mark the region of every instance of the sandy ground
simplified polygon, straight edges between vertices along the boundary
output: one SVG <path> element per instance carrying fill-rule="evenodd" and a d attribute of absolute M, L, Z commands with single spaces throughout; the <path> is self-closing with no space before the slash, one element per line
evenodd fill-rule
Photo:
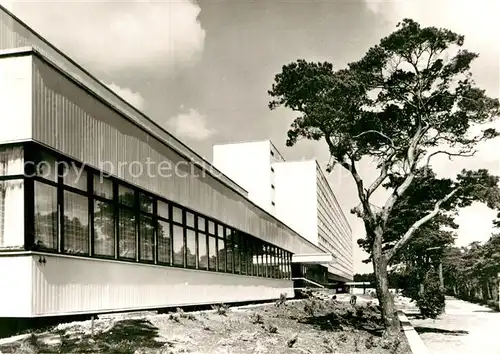
<path fill-rule="evenodd" d="M 361 353 L 376 354 L 397 353 L 407 354 L 411 353 L 403 334 L 398 338 L 383 339 L 380 335 L 380 318 L 374 307 L 365 304 L 354 307 L 344 302 L 305 300 L 286 302 L 278 306 L 274 304 L 241 310 L 228 309 L 221 307 L 218 311 L 194 313 L 179 312 L 170 314 L 145 316 L 125 319 L 115 318 L 94 321 L 94 334 L 92 338 L 90 321 L 63 324 L 44 332 L 38 333 L 21 341 L 6 345 L 0 346 L 1 353 L 126 353 L 135 354 L 158 353 L 205 353 L 209 354 L 238 353 Z"/>

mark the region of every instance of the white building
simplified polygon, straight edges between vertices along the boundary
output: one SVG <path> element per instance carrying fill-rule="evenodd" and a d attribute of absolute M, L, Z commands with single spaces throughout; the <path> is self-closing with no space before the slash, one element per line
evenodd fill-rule
<path fill-rule="evenodd" d="M 273 166 L 276 162 L 283 162 L 284 159 L 279 152 L 269 140 L 264 141 L 260 141 L 230 144 L 224 145 L 215 145 L 213 148 L 213 163 L 215 167 L 223 173 L 229 176 L 237 184 L 241 186 L 246 186 L 249 199 L 270 213 L 274 215 L 276 211 L 275 204 L 275 174 Z"/>
<path fill-rule="evenodd" d="M 339 281 L 344 282 L 353 278 L 353 260 L 352 231 L 344 214 L 341 209 L 331 188 L 319 165 L 316 160 L 298 161 L 286 161 L 269 139 L 264 141 L 234 143 L 213 146 L 213 162 L 214 166 L 247 190 L 249 199 L 278 218 L 302 236 L 321 248 L 325 252 L 333 254 L 336 260 L 328 265 L 328 269 L 330 281 Z"/>

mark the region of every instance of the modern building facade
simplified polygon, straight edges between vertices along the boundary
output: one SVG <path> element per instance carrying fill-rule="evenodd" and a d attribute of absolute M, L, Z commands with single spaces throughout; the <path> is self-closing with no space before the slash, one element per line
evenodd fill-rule
<path fill-rule="evenodd" d="M 236 181 L 249 192 L 248 197 L 256 203 L 267 209 L 280 220 L 327 253 L 335 256 L 335 261 L 325 265 L 328 269 L 329 282 L 333 283 L 353 280 L 353 254 L 352 231 L 346 218 L 325 176 L 316 160 L 296 161 L 286 161 L 269 140 L 264 141 L 234 143 L 214 146 L 214 166 Z"/>
<path fill-rule="evenodd" d="M 315 255 L 328 258 L 324 251 L 247 198 L 247 191 L 223 174 L 185 145 L 123 100 L 85 70 L 0 6 L 0 152 L 0 282 L 5 290 L 0 294 L 0 317 L 36 317 L 135 310 L 154 308 L 273 299 L 284 293 L 292 297 L 291 264 L 296 257 Z"/>

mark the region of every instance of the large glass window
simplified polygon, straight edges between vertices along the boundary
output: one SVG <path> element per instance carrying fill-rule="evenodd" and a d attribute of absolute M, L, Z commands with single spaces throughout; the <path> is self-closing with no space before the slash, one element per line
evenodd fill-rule
<path fill-rule="evenodd" d="M 59 174 L 58 167 L 57 159 L 52 155 L 44 151 L 37 151 L 37 154 L 35 168 L 35 174 L 38 176 L 56 183 Z"/>
<path fill-rule="evenodd" d="M 140 215 L 140 250 L 139 255 L 141 260 L 152 262 L 154 259 L 154 234 L 155 236 L 153 220 L 151 216 L 147 215 Z"/>
<path fill-rule="evenodd" d="M 279 278 L 279 274 L 278 267 L 279 266 L 278 261 L 278 257 L 277 252 L 278 254 L 278 250 L 276 247 L 272 246 L 271 245 L 271 249 L 272 255 L 271 253 L 272 258 L 273 270 L 272 274 L 273 278 Z"/>
<path fill-rule="evenodd" d="M 35 230 L 35 244 L 38 248 L 42 249 L 57 250 L 58 244 L 58 218 L 57 195 L 57 188 L 37 181 L 35 181 L 35 193 L 34 214 Z"/>
<path fill-rule="evenodd" d="M 287 277 L 290 278 L 291 278 L 292 274 L 291 273 L 292 255 L 290 252 L 288 255 L 288 268 Z"/>
<path fill-rule="evenodd" d="M 94 254 L 98 256 L 111 257 L 115 257 L 115 234 L 114 211 L 113 203 L 96 200 L 94 202 Z"/>
<path fill-rule="evenodd" d="M 23 180 L 9 180 L 7 181 L 0 181 L 0 248 L 22 247 L 24 243 L 24 187 Z"/>
<path fill-rule="evenodd" d="M 201 232 L 205 232 L 206 230 L 206 222 L 205 218 L 201 217 L 198 217 L 198 230 L 203 231 Z"/>
<path fill-rule="evenodd" d="M 195 226 L 195 215 L 190 212 L 186 212 L 186 226 L 194 228 Z"/>
<path fill-rule="evenodd" d="M 239 233 L 239 237 L 240 259 L 240 273 L 246 275 L 247 273 L 247 238 L 241 233 Z"/>
<path fill-rule="evenodd" d="M 209 269 L 215 271 L 217 268 L 217 255 L 216 242 L 216 238 L 213 236 L 209 236 Z"/>
<path fill-rule="evenodd" d="M 273 251 L 274 247 L 269 245 L 267 246 L 268 264 L 268 277 L 273 278 L 274 278 L 274 249 Z"/>
<path fill-rule="evenodd" d="M 217 241 L 218 253 L 218 271 L 223 272 L 227 271 L 226 270 L 226 257 L 227 259 L 225 243 L 224 239 L 220 238 L 219 237 Z"/>
<path fill-rule="evenodd" d="M 140 210 L 149 213 L 153 213 L 153 209 L 154 199 L 150 196 L 143 193 L 140 193 L 139 196 Z"/>
<path fill-rule="evenodd" d="M 215 233 L 215 223 L 212 221 L 208 221 L 208 231 L 210 234 L 215 235 L 216 231 Z"/>
<path fill-rule="evenodd" d="M 170 264 L 171 262 L 170 254 L 171 246 L 170 223 L 166 221 L 160 220 L 158 223 L 158 262 L 166 264 Z"/>
<path fill-rule="evenodd" d="M 283 279 L 284 278 L 283 265 L 283 253 L 284 251 L 280 249 L 278 249 L 277 257 L 278 267 L 278 277 L 279 279 Z"/>
<path fill-rule="evenodd" d="M 172 219 L 173 221 L 181 224 L 183 223 L 182 216 L 182 211 L 181 209 L 176 207 L 172 207 Z"/>
<path fill-rule="evenodd" d="M 145 191 L 80 168 L 76 164 L 59 162 L 50 154 L 45 153 L 40 149 L 36 154 L 38 176 L 34 178 L 34 223 L 35 242 L 39 249 L 58 251 L 79 255 L 88 255 L 168 265 L 265 277 L 289 278 L 290 254 L 253 236 L 234 230 L 229 226 L 161 200 Z M 22 247 L 24 240 L 19 231 L 24 229 L 24 202 L 23 180 L 0 181 L 0 247 Z M 0 175 L 15 175 L 24 172 L 22 149 L 0 149 Z M 64 174 L 58 177 L 58 170 Z M 87 190 L 93 193 L 89 197 Z"/>
<path fill-rule="evenodd" d="M 133 189 L 120 185 L 119 188 L 119 193 L 118 198 L 120 203 L 126 205 L 130 207 L 133 207 L 135 203 L 135 194 Z"/>
<path fill-rule="evenodd" d="M 251 252 L 249 256 L 250 271 L 253 276 L 258 276 L 259 267 L 258 244 L 255 237 L 250 236 L 249 239 L 249 249 Z"/>
<path fill-rule="evenodd" d="M 184 257 L 185 249 L 184 245 L 183 228 L 179 226 L 175 225 L 173 227 L 173 261 L 174 265 L 180 266 L 184 266 Z"/>
<path fill-rule="evenodd" d="M 66 191 L 64 193 L 64 238 L 63 240 L 64 252 L 74 254 L 89 255 L 89 235 L 88 198 L 78 194 Z"/>
<path fill-rule="evenodd" d="M 131 209 L 121 207 L 119 210 L 119 245 L 118 249 L 120 258 L 131 259 L 136 259 L 136 223 L 135 225 L 136 217 L 134 213 Z"/>
<path fill-rule="evenodd" d="M 257 251 L 259 256 L 258 257 L 258 262 L 259 270 L 258 275 L 262 277 L 266 277 L 266 258 L 264 250 L 264 244 L 263 246 L 259 240 L 258 243 L 258 251 Z"/>
<path fill-rule="evenodd" d="M 198 233 L 198 250 L 199 264 L 198 268 L 200 269 L 207 270 L 208 268 L 208 262 L 207 241 L 207 235 L 203 233 Z"/>
<path fill-rule="evenodd" d="M 0 176 L 15 175 L 22 175 L 24 172 L 24 149 L 21 147 L 0 147 Z"/>
<path fill-rule="evenodd" d="M 83 170 L 83 166 L 78 166 L 73 163 L 63 163 L 64 169 L 63 176 L 64 184 L 84 191 L 88 190 L 87 179 L 87 172 Z"/>
<path fill-rule="evenodd" d="M 170 219 L 169 210 L 169 205 L 166 203 L 162 201 L 158 201 L 157 204 L 157 212 L 159 216 L 166 219 Z"/>
<path fill-rule="evenodd" d="M 264 257 L 265 267 L 265 276 L 269 278 L 270 276 L 271 278 L 271 257 L 268 245 L 264 245 L 263 248 Z"/>
<path fill-rule="evenodd" d="M 226 228 L 226 244 L 227 264 L 227 272 L 232 273 L 233 273 L 233 264 L 234 266 L 233 257 L 234 257 L 233 250 L 234 242 L 232 229 L 231 231 L 229 228 Z"/>
<path fill-rule="evenodd" d="M 112 181 L 108 179 L 101 175 L 94 175 L 93 178 L 93 182 L 94 194 L 101 197 L 108 199 L 113 199 L 113 185 Z"/>
<path fill-rule="evenodd" d="M 186 229 L 186 249 L 187 267 L 194 268 L 196 267 L 196 258 L 197 260 L 196 251 L 196 235 L 195 231 L 188 229 Z"/>
<path fill-rule="evenodd" d="M 234 257 L 233 255 L 234 265 L 234 271 L 237 275 L 241 273 L 241 241 L 239 232 L 235 231 L 233 231 L 233 251 Z"/>

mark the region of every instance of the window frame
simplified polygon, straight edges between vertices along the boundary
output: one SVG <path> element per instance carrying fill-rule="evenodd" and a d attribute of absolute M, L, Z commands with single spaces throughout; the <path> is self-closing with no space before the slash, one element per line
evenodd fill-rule
<path fill-rule="evenodd" d="M 24 152 L 23 160 L 37 162 L 36 157 L 42 154 L 54 159 L 58 174 L 55 180 L 33 175 L 34 166 L 24 163 L 24 175 L 14 175 L 0 176 L 0 180 L 22 179 L 24 183 L 24 208 L 25 212 L 24 225 L 24 250 L 37 250 L 34 244 L 35 234 L 35 183 L 40 183 L 54 188 L 57 201 L 56 220 L 57 245 L 54 250 L 43 249 L 43 252 L 67 254 L 71 256 L 110 259 L 122 262 L 132 262 L 224 273 L 267 278 L 281 278 L 280 272 L 271 267 L 279 268 L 282 261 L 284 271 L 283 278 L 290 278 L 291 253 L 280 248 L 255 236 L 239 230 L 215 219 L 133 185 L 113 176 L 106 176 L 106 184 L 110 183 L 112 195 L 96 194 L 96 180 L 102 176 L 102 172 L 86 165 L 84 169 L 87 176 L 86 191 L 82 185 L 78 187 L 65 183 L 62 171 L 65 162 L 82 169 L 82 164 L 54 150 L 33 142 L 17 144 L 3 144 L 2 147 L 22 147 Z M 64 220 L 64 196 L 67 191 L 86 198 L 88 205 L 88 254 L 74 254 L 63 252 L 65 239 Z M 95 255 L 95 222 L 96 202 L 108 203 L 113 209 L 113 216 L 114 248 L 113 255 Z M 119 239 L 124 230 L 120 231 L 120 213 L 123 209 L 134 215 L 135 257 L 131 258 L 120 257 Z M 141 253 L 143 231 L 141 222 L 144 217 L 148 218 L 152 227 L 152 260 L 143 259 Z M 159 255 L 159 228 L 160 222 L 168 226 L 168 261 L 161 261 Z M 174 263 L 174 226 L 182 228 L 183 266 Z M 187 229 L 194 232 L 194 249 L 196 265 L 188 267 L 187 256 Z M 203 233 L 207 257 L 207 268 L 200 267 L 200 237 Z M 131 190 L 134 201 L 131 205 L 120 199 L 120 185 Z M 181 211 L 181 222 L 174 220 L 174 207 Z M 159 214 L 159 203 L 165 203 L 167 216 Z M 194 225 L 187 226 L 187 212 L 193 215 Z M 147 209 L 142 206 L 142 197 L 147 198 L 151 204 Z M 219 244 L 224 241 L 223 253 L 219 252 Z M 215 250 L 210 246 L 213 241 Z M 215 258 L 211 260 L 211 251 Z M 228 265 L 229 255 L 232 261 Z M 224 260 L 219 259 L 225 255 Z M 215 261 L 215 267 L 211 265 Z"/>

